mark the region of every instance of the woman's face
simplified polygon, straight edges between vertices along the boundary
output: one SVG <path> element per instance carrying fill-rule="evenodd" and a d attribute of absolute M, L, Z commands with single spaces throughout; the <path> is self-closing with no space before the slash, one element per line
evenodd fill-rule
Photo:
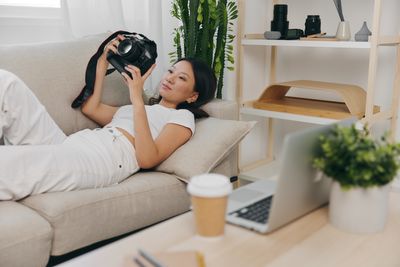
<path fill-rule="evenodd" d="M 195 80 L 194 75 L 191 64 L 188 62 L 183 60 L 176 63 L 175 65 L 171 66 L 164 76 L 161 82 L 159 93 L 163 100 L 171 104 L 176 106 L 183 102 L 195 102 L 198 96 L 198 92 L 194 91 Z"/>

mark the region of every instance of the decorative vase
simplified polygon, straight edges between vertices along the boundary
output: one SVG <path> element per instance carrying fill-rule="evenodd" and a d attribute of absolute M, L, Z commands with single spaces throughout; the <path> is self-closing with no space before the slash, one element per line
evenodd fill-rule
<path fill-rule="evenodd" d="M 368 29 L 366 21 L 364 21 L 362 26 L 360 30 L 355 34 L 355 41 L 364 41 L 364 42 L 368 41 L 369 36 L 373 33 Z"/>
<path fill-rule="evenodd" d="M 351 37 L 350 26 L 348 21 L 341 21 L 338 26 L 336 36 L 337 39 L 341 41 L 346 41 L 350 40 Z"/>
<path fill-rule="evenodd" d="M 329 220 L 332 225 L 342 230 L 353 233 L 375 233 L 383 230 L 385 226 L 388 214 L 389 184 L 381 187 L 374 187 L 366 189 L 362 188 L 352 188 L 348 190 L 343 190 L 338 182 L 334 182 L 331 189 L 329 209 Z"/>

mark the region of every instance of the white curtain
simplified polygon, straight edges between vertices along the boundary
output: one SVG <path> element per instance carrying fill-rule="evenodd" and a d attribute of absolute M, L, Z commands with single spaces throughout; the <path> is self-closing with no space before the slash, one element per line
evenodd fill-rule
<path fill-rule="evenodd" d="M 152 75 L 151 81 L 146 83 L 146 88 L 150 90 L 148 94 L 155 88 L 160 80 L 162 75 L 168 67 L 169 63 L 168 52 L 172 51 L 172 30 L 177 22 L 170 17 L 171 0 L 63 0 L 62 5 L 64 16 L 73 36 L 77 38 L 101 33 L 112 32 L 119 30 L 142 33 L 157 43 L 158 58 L 157 59 L 157 66 Z"/>

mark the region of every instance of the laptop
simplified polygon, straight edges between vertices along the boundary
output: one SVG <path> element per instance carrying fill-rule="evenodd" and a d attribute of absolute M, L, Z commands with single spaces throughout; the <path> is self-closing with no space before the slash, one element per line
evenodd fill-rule
<path fill-rule="evenodd" d="M 328 202 L 331 180 L 323 176 L 312 167 L 312 161 L 316 151 L 318 138 L 322 134 L 328 133 L 336 123 L 329 125 L 312 127 L 307 129 L 287 134 L 284 139 L 281 156 L 277 163 L 278 164 L 276 177 L 269 179 L 261 179 L 257 181 L 241 187 L 233 191 L 229 197 L 226 218 L 226 222 L 264 233 L 268 233 L 312 211 Z M 344 126 L 348 126 L 355 122 L 355 118 L 337 122 L 337 124 Z"/>

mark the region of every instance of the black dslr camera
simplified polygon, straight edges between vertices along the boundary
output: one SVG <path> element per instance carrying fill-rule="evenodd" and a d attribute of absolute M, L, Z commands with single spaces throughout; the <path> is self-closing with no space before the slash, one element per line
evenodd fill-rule
<path fill-rule="evenodd" d="M 114 53 L 113 51 L 109 51 L 107 55 L 107 59 L 120 73 L 124 72 L 131 76 L 131 74 L 125 70 L 125 66 L 130 64 L 135 66 L 139 68 L 143 76 L 155 62 L 157 57 L 157 50 L 156 43 L 145 36 L 141 34 L 133 33 L 131 34 L 124 34 L 125 39 L 120 42 L 117 48 L 118 54 Z"/>
<path fill-rule="evenodd" d="M 100 57 L 104 50 L 105 45 L 120 34 L 124 35 L 126 39 L 122 40 L 117 47 L 118 51 L 115 53 L 111 51 L 107 54 L 107 59 L 120 73 L 124 72 L 131 76 L 125 69 L 125 66 L 131 64 L 139 68 L 142 75 L 146 73 L 155 62 L 157 55 L 156 43 L 141 34 L 131 33 L 124 31 L 117 31 L 107 38 L 100 46 L 95 55 L 92 56 L 89 61 L 86 69 L 85 78 L 85 85 L 78 96 L 76 97 L 71 105 L 72 108 L 78 108 L 93 94 L 96 75 L 96 69 L 98 58 Z M 113 72 L 115 69 L 108 69 L 106 75 L 107 75 Z"/>

